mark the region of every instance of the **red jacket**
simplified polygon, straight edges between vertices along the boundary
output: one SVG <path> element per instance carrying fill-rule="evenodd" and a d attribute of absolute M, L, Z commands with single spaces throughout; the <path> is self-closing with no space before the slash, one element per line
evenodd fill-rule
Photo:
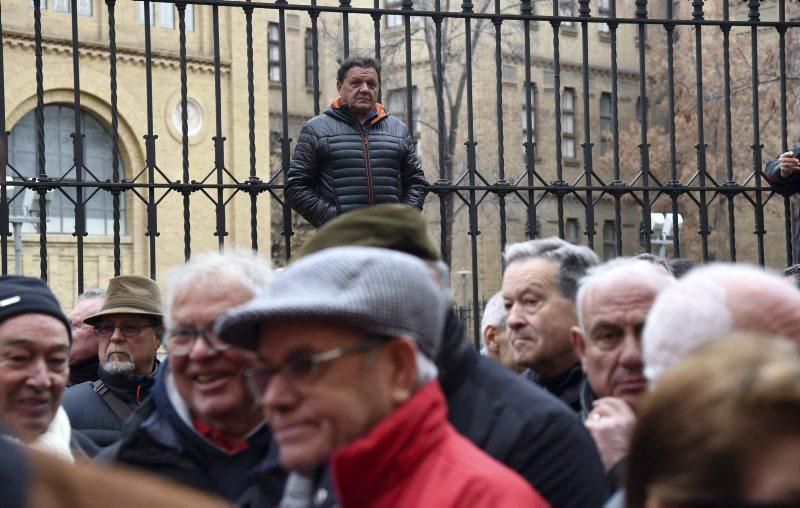
<path fill-rule="evenodd" d="M 490 457 L 458 433 L 447 420 L 447 404 L 438 382 L 431 382 L 373 428 L 369 434 L 336 452 L 331 458 L 333 477 L 339 500 L 343 508 L 382 507 L 405 508 L 473 507 L 482 508 L 516 507 L 537 508 L 550 505 L 518 474 Z"/>

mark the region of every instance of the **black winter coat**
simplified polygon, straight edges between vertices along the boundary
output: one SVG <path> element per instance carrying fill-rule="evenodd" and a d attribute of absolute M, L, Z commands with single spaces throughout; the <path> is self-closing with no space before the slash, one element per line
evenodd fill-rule
<path fill-rule="evenodd" d="M 463 325 L 455 313 L 450 310 L 439 356 L 436 363 L 440 370 L 439 379 L 448 401 L 450 421 L 457 430 L 485 452 L 523 476 L 554 507 L 562 508 L 601 507 L 606 497 L 603 467 L 593 440 L 576 414 L 554 396 L 505 368 L 492 359 L 479 354 L 465 339 Z"/>
<path fill-rule="evenodd" d="M 768 163 L 765 170 L 765 176 L 771 187 L 775 192 L 783 196 L 790 196 L 800 191 L 800 173 L 794 173 L 787 178 L 781 176 L 777 157 Z M 795 251 L 800 254 L 800 229 L 798 229 L 794 239 Z M 796 158 L 800 158 L 800 147 L 795 146 L 791 150 Z"/>
<path fill-rule="evenodd" d="M 115 462 L 142 469 L 233 501 L 241 496 L 257 482 L 254 472 L 258 467 L 271 468 L 277 471 L 278 478 L 275 488 L 280 492 L 283 475 L 277 463 L 277 449 L 273 442 L 271 433 L 267 426 L 263 425 L 248 437 L 248 448 L 233 455 L 215 446 L 196 432 L 180 417 L 167 392 L 166 386 L 168 367 L 165 361 L 149 399 L 139 407 L 126 425 L 121 440 L 99 453 L 97 461 L 102 462 Z M 280 500 L 279 494 L 271 494 L 270 498 L 276 497 Z"/>
<path fill-rule="evenodd" d="M 397 118 L 386 113 L 381 104 L 377 105 L 378 115 L 366 125 L 360 125 L 349 112 L 349 108 L 337 101 L 326 111 L 307 122 L 301 130 L 293 158 L 285 182 L 286 201 L 311 224 L 318 227 L 336 216 L 354 209 L 385 203 L 403 203 L 422 210 L 427 184 L 416 153 L 415 145 L 406 125 Z"/>
<path fill-rule="evenodd" d="M 93 389 L 93 383 L 88 381 L 65 389 L 62 404 L 69 417 L 72 428 L 81 432 L 95 443 L 98 447 L 103 448 L 117 441 L 121 436 L 124 422 L 116 415 L 98 393 Z M 157 360 L 154 372 L 147 376 L 134 376 L 134 377 L 111 375 L 100 367 L 97 372 L 101 381 L 121 400 L 133 410 L 146 399 L 155 380 L 156 373 L 160 365 Z"/>

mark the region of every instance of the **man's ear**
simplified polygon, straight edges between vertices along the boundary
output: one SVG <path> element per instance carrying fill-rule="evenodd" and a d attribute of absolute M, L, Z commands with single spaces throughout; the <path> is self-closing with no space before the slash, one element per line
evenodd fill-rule
<path fill-rule="evenodd" d="M 581 328 L 577 326 L 573 326 L 571 329 L 571 336 L 573 347 L 581 362 L 583 364 L 584 361 L 586 348 L 585 337 Z"/>
<path fill-rule="evenodd" d="M 496 340 L 497 330 L 494 326 L 490 325 L 484 329 L 483 336 L 484 343 L 487 351 L 493 354 L 499 354 L 499 347 Z"/>
<path fill-rule="evenodd" d="M 398 338 L 388 343 L 385 347 L 385 352 L 388 358 L 390 369 L 391 397 L 393 405 L 397 406 L 403 403 L 412 396 L 417 385 L 418 371 L 416 359 L 417 349 L 416 345 L 412 339 Z"/>

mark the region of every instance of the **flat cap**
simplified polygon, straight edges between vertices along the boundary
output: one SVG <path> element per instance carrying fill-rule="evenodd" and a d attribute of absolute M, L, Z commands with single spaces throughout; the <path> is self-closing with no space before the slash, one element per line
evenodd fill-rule
<path fill-rule="evenodd" d="M 372 207 L 360 208 L 337 217 L 318 229 L 316 233 L 299 251 L 299 258 L 331 247 L 355 245 L 385 248 L 403 252 L 430 261 L 438 261 L 441 257 L 435 243 L 428 230 L 427 224 L 421 213 L 411 206 L 400 204 L 383 204 Z"/>
<path fill-rule="evenodd" d="M 415 340 L 421 352 L 430 358 L 435 356 L 441 339 L 447 306 L 444 294 L 434 282 L 424 262 L 410 255 L 385 249 L 366 247 L 336 247 L 312 254 L 291 264 L 275 277 L 267 289 L 247 303 L 229 310 L 216 319 L 214 331 L 222 340 L 239 347 L 254 350 L 258 347 L 259 329 L 277 320 L 329 320 L 347 324 L 368 333 L 390 337 L 405 336 Z"/>

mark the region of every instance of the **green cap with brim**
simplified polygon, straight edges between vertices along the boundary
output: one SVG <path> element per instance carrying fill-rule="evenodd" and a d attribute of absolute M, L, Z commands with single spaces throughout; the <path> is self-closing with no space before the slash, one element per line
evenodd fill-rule
<path fill-rule="evenodd" d="M 437 261 L 442 258 L 428 230 L 426 221 L 419 211 L 407 205 L 397 204 L 383 204 L 372 207 L 360 208 L 337 217 L 318 229 L 315 235 L 300 249 L 298 258 L 329 248 L 341 246 L 365 246 L 389 249 L 406 253 L 425 260 Z"/>

